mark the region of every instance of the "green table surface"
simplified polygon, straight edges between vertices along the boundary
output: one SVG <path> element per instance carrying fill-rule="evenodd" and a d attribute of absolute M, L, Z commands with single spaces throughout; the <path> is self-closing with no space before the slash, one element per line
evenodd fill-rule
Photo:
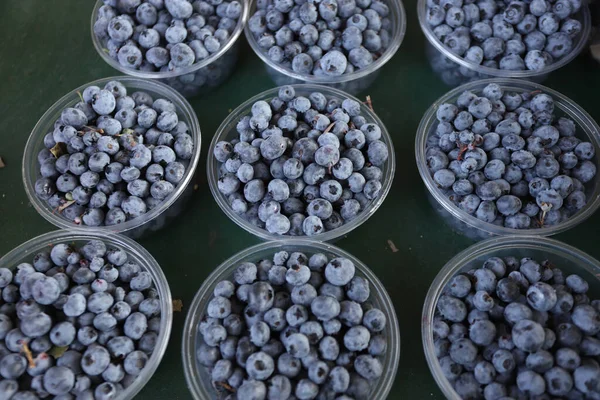
<path fill-rule="evenodd" d="M 385 285 L 395 305 L 400 325 L 402 345 L 400 364 L 389 399 L 439 399 L 444 398 L 430 374 L 423 352 L 420 332 L 422 306 L 429 285 L 441 267 L 454 255 L 472 244 L 470 240 L 455 233 L 445 225 L 430 206 L 414 160 L 414 136 L 422 115 L 432 102 L 449 90 L 432 72 L 424 54 L 424 38 L 418 24 L 415 0 L 405 4 L 408 24 L 406 36 L 398 52 L 383 69 L 375 84 L 360 96 L 371 95 L 375 109 L 388 128 L 396 149 L 397 169 L 393 187 L 381 208 L 362 226 L 334 244 L 348 250 L 368 265 Z M 6 0 L 0 2 L 0 153 L 6 167 L 0 169 L 0 256 L 25 241 L 55 228 L 44 220 L 29 203 L 22 184 L 21 165 L 24 145 L 37 120 L 63 94 L 90 81 L 119 74 L 101 59 L 94 49 L 90 38 L 89 23 L 93 2 L 78 0 Z M 190 399 L 181 364 L 181 336 L 188 305 L 205 279 L 224 259 L 260 241 L 236 226 L 220 210 L 211 195 L 205 177 L 207 147 L 216 129 L 228 113 L 246 99 L 273 86 L 260 61 L 244 41 L 236 70 L 226 83 L 207 96 L 190 100 L 199 118 L 203 139 L 203 145 L 197 190 L 182 215 L 168 227 L 140 241 L 159 262 L 168 279 L 174 299 L 182 299 L 183 311 L 175 314 L 170 342 L 160 367 L 138 397 L 144 399 Z M 545 84 L 575 100 L 596 119 L 600 118 L 597 91 L 600 87 L 600 67 L 586 56 L 581 56 L 551 76 Z M 598 240 L 600 213 L 558 238 L 600 259 Z M 390 239 L 399 251 L 393 253 L 387 244 Z"/>

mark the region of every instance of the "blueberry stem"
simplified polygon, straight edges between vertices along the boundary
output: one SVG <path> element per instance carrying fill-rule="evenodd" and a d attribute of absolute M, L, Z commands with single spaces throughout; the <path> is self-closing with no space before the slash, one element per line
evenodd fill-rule
<path fill-rule="evenodd" d="M 234 393 L 236 392 L 235 388 L 224 382 L 213 381 L 213 385 L 216 386 L 217 391 L 219 388 L 224 389 L 232 393 Z"/>
<path fill-rule="evenodd" d="M 33 358 L 32 353 L 28 346 L 28 344 L 26 340 L 21 340 L 21 345 L 22 351 L 26 358 L 28 362 L 30 368 L 35 368 L 35 362 Z"/>
<path fill-rule="evenodd" d="M 370 110 L 374 112 L 374 110 L 372 102 L 370 95 L 368 95 L 367 94 L 365 103 L 369 108 Z"/>

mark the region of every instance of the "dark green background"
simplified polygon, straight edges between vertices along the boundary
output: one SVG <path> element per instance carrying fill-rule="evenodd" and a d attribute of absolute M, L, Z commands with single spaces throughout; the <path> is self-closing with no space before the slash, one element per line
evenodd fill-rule
<path fill-rule="evenodd" d="M 430 104 L 448 90 L 432 72 L 424 55 L 424 38 L 420 30 L 416 14 L 416 1 L 405 2 L 408 24 L 406 36 L 397 54 L 383 69 L 376 83 L 360 96 L 371 95 L 375 109 L 388 128 L 396 148 L 397 170 L 394 185 L 382 207 L 364 225 L 336 243 L 366 263 L 384 283 L 394 302 L 400 323 L 402 346 L 400 365 L 390 399 L 438 399 L 443 397 L 430 374 L 423 354 L 420 331 L 422 304 L 430 283 L 438 271 L 451 257 L 471 244 L 469 240 L 451 231 L 431 209 L 414 161 L 414 136 L 421 117 Z M 0 170 L 0 256 L 26 240 L 54 229 L 29 204 L 22 185 L 21 164 L 24 145 L 38 118 L 65 93 L 89 81 L 118 74 L 97 55 L 90 38 L 89 20 L 93 4 L 92 0 L 2 0 L 0 4 L 0 154 L 7 166 Z M 244 100 L 273 86 L 259 60 L 244 42 L 237 69 L 230 80 L 207 97 L 190 100 L 202 127 L 203 145 L 197 190 L 184 213 L 169 227 L 140 241 L 160 263 L 169 281 L 173 297 L 184 302 L 183 312 L 175 314 L 170 344 L 160 367 L 138 398 L 146 399 L 187 399 L 191 397 L 186 387 L 181 365 L 180 346 L 185 313 L 195 293 L 209 273 L 225 259 L 259 241 L 232 223 L 222 212 L 212 198 L 205 177 L 206 148 L 221 121 Z M 596 119 L 600 117 L 598 98 L 600 86 L 600 66 L 586 56 L 581 56 L 568 66 L 553 74 L 545 84 L 574 99 Z M 600 258 L 598 239 L 600 214 L 558 238 Z M 388 247 L 388 239 L 399 249 L 394 254 Z"/>

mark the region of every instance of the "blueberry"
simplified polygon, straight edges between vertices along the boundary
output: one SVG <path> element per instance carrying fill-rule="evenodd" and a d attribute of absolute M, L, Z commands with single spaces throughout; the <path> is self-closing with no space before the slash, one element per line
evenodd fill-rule
<path fill-rule="evenodd" d="M 104 347 L 97 345 L 92 345 L 87 349 L 83 355 L 81 363 L 81 367 L 85 373 L 92 376 L 96 375 L 100 375 L 108 366 L 110 362 L 110 357 L 108 351 Z"/>
<path fill-rule="evenodd" d="M 52 343 L 56 346 L 60 347 L 64 347 L 70 345 L 75 339 L 76 331 L 74 326 L 69 322 L 60 322 L 52 327 L 49 333 L 50 339 Z"/>
<path fill-rule="evenodd" d="M 318 319 L 322 321 L 326 321 L 336 317 L 340 314 L 340 304 L 335 298 L 321 295 L 316 297 L 311 304 L 311 311 Z"/>
<path fill-rule="evenodd" d="M 548 311 L 552 309 L 556 305 L 557 301 L 557 297 L 555 289 L 549 285 L 542 282 L 538 282 L 528 288 L 527 293 L 527 299 L 530 306 L 536 310 L 541 311 Z"/>
<path fill-rule="evenodd" d="M 589 305 L 585 304 L 581 304 L 576 306 L 573 310 L 571 317 L 574 324 L 582 331 L 586 334 L 590 335 L 594 335 L 600 331 L 600 315 L 596 309 Z"/>
<path fill-rule="evenodd" d="M 130 353 L 125 359 L 123 364 L 125 372 L 128 374 L 138 376 L 145 366 L 148 360 L 148 356 L 144 353 L 140 351 L 134 351 Z"/>
<path fill-rule="evenodd" d="M 458 322 L 462 321 L 466 318 L 467 314 L 467 310 L 465 304 L 460 300 L 456 298 L 451 296 L 444 295 L 439 298 L 437 305 L 437 309 L 444 318 L 454 322 Z"/>

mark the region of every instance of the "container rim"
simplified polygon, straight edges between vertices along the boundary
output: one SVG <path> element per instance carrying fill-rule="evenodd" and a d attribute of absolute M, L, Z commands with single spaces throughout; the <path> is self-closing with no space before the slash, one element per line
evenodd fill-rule
<path fill-rule="evenodd" d="M 288 85 L 295 89 L 297 94 L 308 93 L 316 91 L 323 93 L 327 97 L 347 98 L 358 102 L 361 106 L 361 115 L 365 116 L 368 121 L 372 121 L 380 126 L 382 134 L 382 140 L 388 147 L 389 155 L 383 170 L 382 188 L 379 197 L 371 201 L 366 209 L 362 210 L 356 218 L 336 229 L 312 236 L 307 236 L 308 240 L 321 241 L 330 241 L 347 234 L 370 218 L 383 203 L 391 188 L 394 178 L 396 165 L 395 154 L 392 140 L 385 125 L 378 116 L 358 99 L 338 89 L 326 86 L 310 84 Z M 214 148 L 218 142 L 224 140 L 230 131 L 228 127 L 247 113 L 251 105 L 257 101 L 276 97 L 279 87 L 275 87 L 258 94 L 245 101 L 229 114 L 216 131 L 209 147 L 207 159 L 207 176 L 210 189 L 215 200 L 224 213 L 234 222 L 248 232 L 264 240 L 280 240 L 288 236 L 272 234 L 265 229 L 258 228 L 233 211 L 226 198 L 219 192 L 217 183 L 219 170 L 219 164 L 213 156 Z"/>
<path fill-rule="evenodd" d="M 579 16 L 577 19 L 582 23 L 582 30 L 574 44 L 572 51 L 567 55 L 554 62 L 545 68 L 540 70 L 524 70 L 520 71 L 504 70 L 497 68 L 491 68 L 471 62 L 451 52 L 436 36 L 426 20 L 427 6 L 427 0 L 419 0 L 417 8 L 419 23 L 424 34 L 428 41 L 444 56 L 461 66 L 485 75 L 502 78 L 518 78 L 525 79 L 547 74 L 564 66 L 574 59 L 584 49 L 592 30 L 591 14 L 587 4 L 582 5 L 581 9 L 575 14 Z"/>
<path fill-rule="evenodd" d="M 181 196 L 192 180 L 200 158 L 201 148 L 201 132 L 197 116 L 188 101 L 178 92 L 169 86 L 157 81 L 143 79 L 127 76 L 116 76 L 114 77 L 102 78 L 85 84 L 67 93 L 49 108 L 38 121 L 34 127 L 25 145 L 22 167 L 23 182 L 28 199 L 39 214 L 49 222 L 61 229 L 76 229 L 96 232 L 100 230 L 123 233 L 139 227 L 154 219 L 166 211 Z M 193 155 L 182 179 L 176 187 L 174 192 L 157 207 L 137 218 L 116 225 L 95 227 L 75 224 L 50 211 L 47 203 L 36 195 L 34 187 L 35 183 L 30 180 L 33 170 L 37 168 L 37 154 L 32 154 L 36 146 L 48 132 L 54 121 L 53 117 L 61 110 L 80 100 L 77 93 L 92 85 L 102 86 L 111 81 L 116 81 L 120 82 L 130 89 L 146 91 L 150 91 L 170 100 L 176 105 L 178 114 L 183 114 L 195 146 Z"/>
<path fill-rule="evenodd" d="M 199 379 L 199 369 L 197 365 L 195 349 L 197 326 L 203 312 L 200 308 L 210 294 L 211 285 L 230 276 L 239 263 L 247 260 L 257 253 L 269 250 L 276 251 L 285 247 L 293 247 L 298 251 L 325 252 L 350 259 L 354 264 L 357 270 L 369 281 L 371 288 L 371 295 L 375 295 L 381 304 L 381 308 L 388 318 L 388 325 L 390 329 L 390 336 L 388 340 L 388 352 L 391 353 L 384 365 L 384 373 L 379 379 L 371 396 L 375 399 L 385 399 L 391 390 L 397 373 L 400 356 L 400 332 L 398 321 L 392 301 L 384 286 L 374 273 L 362 262 L 349 253 L 337 247 L 327 243 L 315 242 L 303 239 L 287 239 L 261 243 L 245 249 L 224 261 L 205 279 L 190 305 L 183 329 L 182 348 L 182 355 L 184 371 L 188 388 L 195 400 L 207 400 L 211 398 L 207 389 L 208 385 Z"/>
<path fill-rule="evenodd" d="M 140 78 L 149 79 L 165 79 L 178 77 L 184 75 L 193 73 L 213 63 L 224 55 L 232 48 L 239 38 L 247 21 L 249 13 L 248 0 L 239 0 L 243 7 L 241 15 L 232 34 L 226 44 L 216 53 L 201 61 L 190 66 L 177 71 L 166 71 L 162 72 L 158 71 L 142 71 L 124 67 L 119 62 L 108 55 L 104 48 L 101 40 L 94 32 L 94 26 L 96 21 L 99 8 L 105 3 L 101 0 L 96 0 L 91 16 L 91 26 L 90 30 L 93 45 L 97 52 L 105 62 L 115 69 L 125 74 Z"/>
<path fill-rule="evenodd" d="M 57 230 L 42 234 L 19 245 L 0 258 L 0 267 L 9 267 L 14 266 L 24 258 L 28 256 L 32 257 L 38 252 L 57 242 L 87 241 L 96 239 L 101 240 L 110 246 L 118 247 L 125 250 L 129 255 L 133 255 L 152 276 L 156 288 L 160 296 L 161 316 L 160 329 L 156 346 L 145 367 L 135 381 L 119 395 L 119 399 L 131 399 L 138 394 L 150 379 L 158 367 L 165 353 L 169 340 L 172 328 L 172 321 L 173 317 L 171 292 L 166 278 L 159 264 L 147 250 L 132 239 L 116 233 L 98 231 L 94 232 L 85 231 L 78 229 L 68 230 Z"/>
<path fill-rule="evenodd" d="M 485 222 L 465 212 L 453 204 L 436 185 L 426 165 L 426 142 L 432 127 L 437 123 L 436 111 L 439 106 L 458 96 L 465 91 L 479 91 L 488 84 L 497 83 L 505 90 L 520 92 L 540 90 L 552 96 L 555 102 L 555 106 L 574 120 L 578 127 L 594 146 L 598 154 L 600 147 L 600 127 L 591 116 L 572 100 L 558 92 L 542 85 L 528 81 L 506 78 L 501 79 L 495 78 L 475 81 L 458 87 L 450 91 L 434 102 L 424 115 L 419 124 L 415 140 L 415 153 L 418 170 L 427 189 L 440 205 L 454 217 L 470 226 L 490 234 L 508 236 L 514 235 L 519 236 L 539 235 L 544 236 L 554 235 L 572 228 L 589 218 L 600 206 L 600 175 L 596 176 L 594 193 L 588 200 L 587 204 L 574 215 L 565 221 L 553 226 L 520 230 L 500 226 Z"/>
<path fill-rule="evenodd" d="M 284 75 L 296 80 L 312 84 L 338 84 L 356 80 L 364 77 L 374 72 L 379 69 L 391 59 L 400 47 L 406 32 L 406 15 L 402 0 L 389 0 L 390 13 L 395 24 L 389 47 L 384 52 L 381 57 L 364 69 L 358 69 L 351 73 L 335 77 L 322 77 L 297 73 L 290 69 L 271 61 L 267 55 L 261 48 L 249 28 L 247 23 L 244 29 L 246 38 L 252 49 L 256 54 L 267 66 Z M 254 13 L 257 0 L 250 0 L 250 12 Z"/>
<path fill-rule="evenodd" d="M 574 247 L 554 239 L 534 236 L 496 237 L 482 241 L 462 251 L 447 262 L 434 279 L 427 293 L 423 308 L 421 330 L 423 348 L 429 368 L 438 386 L 447 398 L 453 400 L 460 400 L 460 398 L 444 375 L 436 357 L 433 337 L 432 324 L 438 299 L 449 280 L 465 265 L 472 260 L 500 250 L 523 249 L 547 250 L 581 262 L 580 267 L 593 274 L 597 273 L 600 268 L 600 262 L 586 253 Z"/>

